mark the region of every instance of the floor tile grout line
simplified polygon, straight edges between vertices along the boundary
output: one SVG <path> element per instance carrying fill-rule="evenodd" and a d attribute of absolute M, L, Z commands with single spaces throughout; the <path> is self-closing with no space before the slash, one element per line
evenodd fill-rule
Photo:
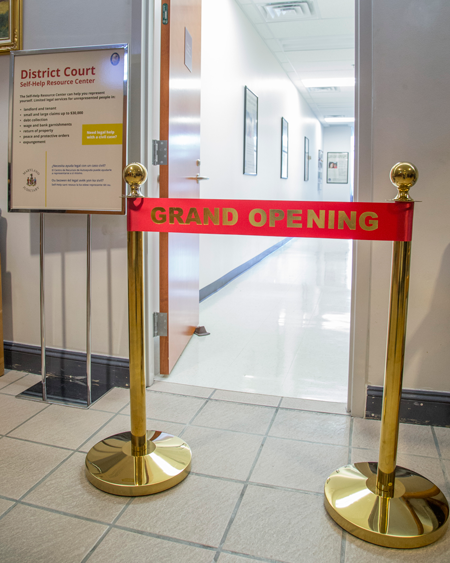
<path fill-rule="evenodd" d="M 433 426 L 431 426 L 431 430 L 435 445 L 438 452 L 440 466 L 442 471 L 447 489 L 449 494 L 450 494 L 450 481 L 447 475 L 447 473 L 445 465 L 443 461 L 442 455 L 439 442 L 437 435 Z"/>
<path fill-rule="evenodd" d="M 8 432 L 9 433 L 4 434 L 4 436 L 8 436 L 26 423 L 33 419 L 35 417 L 39 414 L 51 407 L 51 405 L 50 404 L 46 404 L 46 406 L 45 406 L 33 415 Z"/>
<path fill-rule="evenodd" d="M 89 560 L 91 556 L 96 550 L 108 535 L 111 532 L 112 528 L 111 526 L 108 526 L 100 536 L 86 555 L 81 561 L 80 563 L 84 563 Z"/>
<path fill-rule="evenodd" d="M 199 472 L 191 471 L 189 475 L 193 475 L 197 476 L 225 482 L 235 483 L 243 485 L 248 484 L 253 486 L 275 490 L 279 490 L 296 493 L 306 494 L 314 496 L 323 496 L 323 492 L 319 492 L 302 489 L 297 489 L 289 487 L 284 487 L 280 485 L 275 485 L 254 481 L 241 480 L 217 476 L 203 473 Z"/>
<path fill-rule="evenodd" d="M 347 546 L 346 537 L 346 532 L 342 529 L 341 543 L 340 552 L 340 563 L 345 563 L 346 555 L 346 544 Z"/>
<path fill-rule="evenodd" d="M 83 559 L 80 563 L 86 563 L 94 552 L 95 552 L 100 545 L 105 539 L 111 531 L 113 529 L 113 525 L 116 523 L 126 510 L 131 504 L 134 498 L 135 497 L 130 497 L 126 503 L 121 509 L 117 515 L 110 524 L 103 534 L 98 539 L 94 545 L 88 553 Z"/>
<path fill-rule="evenodd" d="M 16 383 L 31 374 L 27 373 L 29 372 L 25 372 L 24 375 L 18 378 L 4 386 L 0 388 L 0 393 L 11 395 L 8 393 L 3 393 L 3 390 L 12 385 Z M 6 373 L 5 375 L 7 375 Z M 0 380 L 1 382 L 1 378 Z"/>
<path fill-rule="evenodd" d="M 286 563 L 280 560 L 279 560 L 263 558 L 260 557 L 232 551 L 228 550 L 222 550 L 222 552 L 220 553 L 234 555 L 239 557 L 243 559 L 248 559 L 254 561 L 256 561 L 262 563 Z"/>
<path fill-rule="evenodd" d="M 241 504 L 246 491 L 250 483 L 250 479 L 261 454 L 270 431 L 279 411 L 278 406 L 274 411 L 272 418 L 267 427 L 265 435 L 263 437 L 245 482 L 230 518 L 226 527 L 215 557 L 215 561 L 217 562 L 227 538 L 229 532 L 234 522 L 236 516 Z"/>
<path fill-rule="evenodd" d="M 12 436 L 2 436 L 11 440 L 15 440 L 23 442 L 35 444 L 52 448 L 70 452 L 76 452 L 77 450 L 73 448 L 69 448 L 64 446 L 60 446 L 43 442 L 41 442 L 24 438 Z"/>
<path fill-rule="evenodd" d="M 348 464 L 352 463 L 352 451 L 353 445 L 352 447 L 353 439 L 354 420 L 351 416 L 350 423 L 349 435 L 348 454 Z"/>
<path fill-rule="evenodd" d="M 204 544 L 193 542 L 170 536 L 168 536 L 147 531 L 120 525 L 121 524 L 111 524 L 111 528 L 120 530 L 157 539 L 168 541 L 170 542 L 197 548 L 205 549 L 209 551 L 214 551 L 218 548 Z"/>
<path fill-rule="evenodd" d="M 81 448 L 87 443 L 99 432 L 114 420 L 120 413 L 120 411 L 115 413 L 108 413 L 112 416 L 101 426 L 92 434 L 75 449 L 76 452 L 84 453 L 86 453 L 79 449 Z"/>
<path fill-rule="evenodd" d="M 18 503 L 17 500 L 4 499 L 7 500 L 8 500 L 13 503 L 4 513 L 0 515 L 0 521 L 17 506 Z M 0 498 L 2 498 L 1 495 Z"/>
<path fill-rule="evenodd" d="M 241 504 L 246 491 L 248 487 L 248 483 L 245 483 L 242 489 L 226 527 L 220 542 L 215 556 L 214 561 L 217 562 L 219 558 L 231 527 L 233 524 L 236 516 Z"/>
<path fill-rule="evenodd" d="M 296 399 L 313 402 L 316 400 L 296 397 L 290 397 L 275 395 L 266 395 L 269 397 L 278 397 L 280 400 L 278 405 L 271 405 L 259 403 L 239 401 L 235 401 L 227 399 L 214 398 L 213 396 L 216 391 L 222 391 L 252 395 L 256 394 L 265 395 L 261 393 L 254 393 L 242 391 L 233 391 L 222 389 L 214 389 L 208 397 L 202 397 L 195 395 L 187 395 L 180 393 L 171 393 L 170 391 L 158 390 L 153 390 L 150 386 L 145 390 L 148 392 L 161 394 L 174 395 L 180 397 L 208 400 L 218 402 L 240 404 L 259 407 L 274 408 L 278 407 L 290 411 L 298 411 L 329 415 L 350 417 L 350 413 L 318 411 L 309 409 L 294 407 L 289 407 L 281 406 L 281 402 L 285 399 Z M 316 401 L 318 402 L 334 404 L 331 401 Z M 129 403 L 123 407 L 122 410 L 127 407 Z M 186 384 L 177 384 L 181 386 Z"/>
<path fill-rule="evenodd" d="M 202 411 L 210 401 L 210 399 L 205 399 L 204 402 L 196 412 L 194 415 L 186 424 L 188 426 L 192 425 L 193 422 L 196 418 Z"/>
<path fill-rule="evenodd" d="M 307 440 L 270 435 L 266 437 L 288 441 L 312 444 L 337 447 L 343 447 L 348 448 L 348 444 L 340 444 Z M 187 423 L 191 428 L 203 428 L 209 430 L 220 431 L 238 434 L 244 434 L 254 436 L 263 437 L 267 434 L 259 434 L 254 432 L 244 431 L 246 432 L 241 431 L 223 428 L 207 426 L 193 424 Z M 277 411 L 279 407 L 270 407 Z M 160 421 L 165 422 L 175 423 L 170 421 Z M 368 449 L 366 448 L 359 448 L 362 449 Z M 423 457 L 428 457 L 426 456 L 420 456 Z"/>
<path fill-rule="evenodd" d="M 16 504 L 21 505 L 51 513 L 72 518 L 83 521 L 106 526 L 110 526 L 111 523 L 87 517 L 72 513 L 67 512 L 49 507 L 41 505 L 24 500 L 19 499 L 15 500 Z"/>
<path fill-rule="evenodd" d="M 18 501 L 22 502 L 25 498 L 35 490 L 43 483 L 63 465 L 64 465 L 66 461 L 70 459 L 77 452 L 73 451 L 65 458 L 43 477 L 25 493 L 20 497 L 19 497 Z"/>

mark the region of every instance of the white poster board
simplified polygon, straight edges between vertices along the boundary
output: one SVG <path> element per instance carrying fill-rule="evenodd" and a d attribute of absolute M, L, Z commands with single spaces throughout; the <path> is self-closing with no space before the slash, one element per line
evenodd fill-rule
<path fill-rule="evenodd" d="M 127 89 L 127 44 L 95 47 L 16 52 L 11 54 L 11 94 L 9 202 L 9 211 L 125 214 L 125 185 L 121 175 L 126 163 Z"/>
<path fill-rule="evenodd" d="M 336 184 L 348 184 L 348 176 L 349 154 L 348 152 L 328 152 L 327 155 L 327 183 Z"/>

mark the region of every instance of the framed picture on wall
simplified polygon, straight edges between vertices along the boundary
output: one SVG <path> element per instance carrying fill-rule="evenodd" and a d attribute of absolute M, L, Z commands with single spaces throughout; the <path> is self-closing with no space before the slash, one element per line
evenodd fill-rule
<path fill-rule="evenodd" d="M 304 179 L 305 181 L 309 181 L 309 162 L 310 158 L 309 153 L 309 140 L 306 136 L 304 139 Z"/>
<path fill-rule="evenodd" d="M 327 183 L 332 184 L 348 184 L 348 176 L 349 152 L 328 152 L 327 155 Z"/>
<path fill-rule="evenodd" d="M 246 175 L 257 175 L 258 145 L 258 98 L 249 88 L 245 87 L 244 125 L 244 160 L 243 173 Z"/>
<path fill-rule="evenodd" d="M 281 168 L 280 175 L 281 179 L 288 179 L 288 124 L 287 119 L 281 118 Z"/>
<path fill-rule="evenodd" d="M 322 188 L 323 180 L 323 150 L 319 150 L 318 153 L 318 191 L 320 192 Z"/>
<path fill-rule="evenodd" d="M 6 54 L 14 50 L 18 50 L 22 49 L 22 0 L 0 0 L 0 54 Z"/>

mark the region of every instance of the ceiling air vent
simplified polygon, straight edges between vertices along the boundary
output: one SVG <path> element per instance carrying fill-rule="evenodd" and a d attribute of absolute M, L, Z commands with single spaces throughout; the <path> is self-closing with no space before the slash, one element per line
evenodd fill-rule
<path fill-rule="evenodd" d="M 314 16 L 314 11 L 312 3 L 304 0 L 296 0 L 292 1 L 275 2 L 264 4 L 259 7 L 267 22 L 280 21 L 296 20 L 309 18 Z"/>
<path fill-rule="evenodd" d="M 333 87 L 329 86 L 331 87 L 308 87 L 307 90 L 312 93 L 319 93 L 336 92 L 340 91 L 340 88 L 338 87 Z"/>

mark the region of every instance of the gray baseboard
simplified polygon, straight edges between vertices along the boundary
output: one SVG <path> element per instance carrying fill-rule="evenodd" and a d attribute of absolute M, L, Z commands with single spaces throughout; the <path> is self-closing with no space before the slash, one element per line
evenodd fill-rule
<path fill-rule="evenodd" d="M 200 303 L 218 291 L 262 260 L 292 240 L 292 238 L 286 238 L 264 251 L 248 261 L 232 270 L 217 280 L 206 286 L 200 290 Z"/>
<path fill-rule="evenodd" d="M 450 427 L 450 393 L 434 391 L 403 389 L 400 407 L 400 422 L 435 426 Z M 366 411 L 366 418 L 381 420 L 383 387 L 379 386 L 367 386 Z"/>
<path fill-rule="evenodd" d="M 60 401 L 71 404 L 84 404 L 86 400 L 86 354 L 84 353 L 51 348 L 46 348 L 47 393 L 50 400 Z M 93 354 L 91 360 L 92 400 L 97 400 L 113 387 L 129 387 L 129 359 L 97 355 Z M 37 346 L 5 341 L 4 348 L 5 368 L 37 374 L 41 374 L 41 347 Z M 38 383 L 22 393 L 24 397 L 34 398 L 42 396 L 42 383 Z"/>

